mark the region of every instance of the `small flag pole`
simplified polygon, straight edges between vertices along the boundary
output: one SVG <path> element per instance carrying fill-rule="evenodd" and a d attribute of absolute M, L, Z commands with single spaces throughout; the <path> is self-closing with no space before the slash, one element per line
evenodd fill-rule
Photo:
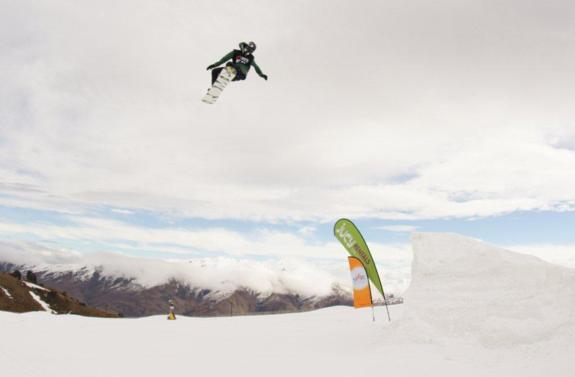
<path fill-rule="evenodd" d="M 374 307 L 372 304 L 371 308 L 372 306 L 372 319 L 374 323 L 375 321 L 375 314 Z"/>
<path fill-rule="evenodd" d="M 383 295 L 384 301 L 386 308 L 387 313 L 389 322 L 391 322 L 391 320 L 389 312 L 387 300 L 384 293 L 382 291 Z"/>

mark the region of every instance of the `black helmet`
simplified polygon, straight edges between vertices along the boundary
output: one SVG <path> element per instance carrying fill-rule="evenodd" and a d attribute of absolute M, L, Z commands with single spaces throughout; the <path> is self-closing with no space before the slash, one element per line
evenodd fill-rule
<path fill-rule="evenodd" d="M 243 52 L 252 53 L 254 52 L 256 48 L 256 44 L 254 42 L 244 43 L 246 42 L 241 42 L 239 45 L 240 48 Z"/>

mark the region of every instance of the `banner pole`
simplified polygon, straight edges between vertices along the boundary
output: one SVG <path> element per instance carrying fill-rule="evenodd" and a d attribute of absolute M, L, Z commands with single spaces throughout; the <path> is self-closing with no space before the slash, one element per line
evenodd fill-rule
<path fill-rule="evenodd" d="M 388 317 L 389 322 L 391 322 L 391 320 L 388 307 L 387 300 L 384 293 L 383 294 L 384 302 L 385 304 Z"/>

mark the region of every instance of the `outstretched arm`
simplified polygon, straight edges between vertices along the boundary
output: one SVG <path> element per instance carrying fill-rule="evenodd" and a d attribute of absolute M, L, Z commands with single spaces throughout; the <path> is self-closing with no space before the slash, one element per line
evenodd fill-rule
<path fill-rule="evenodd" d="M 268 76 L 263 73 L 260 68 L 256 63 L 254 59 L 251 63 L 255 70 L 258 75 L 266 80 L 268 79 Z"/>
<path fill-rule="evenodd" d="M 232 58 L 234 54 L 234 50 L 226 55 L 221 59 L 217 62 L 208 66 L 208 70 L 216 67 L 231 59 L 233 59 Z"/>

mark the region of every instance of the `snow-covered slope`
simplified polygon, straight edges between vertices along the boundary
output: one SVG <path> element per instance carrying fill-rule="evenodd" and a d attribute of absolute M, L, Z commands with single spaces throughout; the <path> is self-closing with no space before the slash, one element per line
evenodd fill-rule
<path fill-rule="evenodd" d="M 13 300 L 13 298 L 10 292 L 5 288 L 1 286 L 0 285 L 0 290 L 1 290 L 3 294 L 11 300 Z"/>
<path fill-rule="evenodd" d="M 412 282 L 406 294 L 406 316 L 403 320 L 402 328 L 417 332 L 419 336 L 440 339 L 448 336 L 468 341 L 476 341 L 487 346 L 530 344 L 563 336 L 573 336 L 575 327 L 575 270 L 550 264 L 535 257 L 515 253 L 487 245 L 479 241 L 451 234 L 416 233 L 412 237 L 414 256 L 412 268 Z"/>
<path fill-rule="evenodd" d="M 72 316 L 50 316 L 45 313 L 12 314 L 0 312 L 0 324 L 4 341 L 0 343 L 0 365 L 5 375 L 47 376 L 183 376 L 196 375 L 223 376 L 339 376 L 379 374 L 397 377 L 434 376 L 573 377 L 572 356 L 575 352 L 575 335 L 573 331 L 573 270 L 552 266 L 535 258 L 522 256 L 454 235 L 418 234 L 413 236 L 414 249 L 413 281 L 406 295 L 406 304 L 390 307 L 393 323 L 387 323 L 384 307 L 376 307 L 376 322 L 372 322 L 370 310 L 338 307 L 297 314 L 217 318 L 181 318 L 168 322 L 164 316 L 139 319 L 91 319 Z"/>
<path fill-rule="evenodd" d="M 41 297 L 35 293 L 31 291 L 29 292 L 32 297 L 43 309 L 43 310 L 52 314 L 58 314 L 50 308 L 49 304 L 48 304 L 44 301 L 43 301 Z"/>

